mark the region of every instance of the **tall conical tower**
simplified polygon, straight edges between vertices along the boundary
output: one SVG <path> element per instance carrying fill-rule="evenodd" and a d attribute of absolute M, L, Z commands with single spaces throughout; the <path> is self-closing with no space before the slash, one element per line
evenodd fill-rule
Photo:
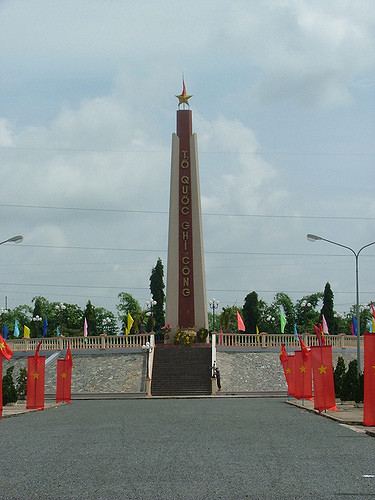
<path fill-rule="evenodd" d="M 166 322 L 171 324 L 174 332 L 179 328 L 189 329 L 208 328 L 206 297 L 201 207 L 197 143 L 197 137 L 192 132 L 192 113 L 189 107 L 189 100 L 192 96 L 186 93 L 184 81 L 182 94 L 176 96 L 179 100 L 177 115 L 177 133 L 172 135 L 172 146 L 168 251 L 166 307 Z"/>

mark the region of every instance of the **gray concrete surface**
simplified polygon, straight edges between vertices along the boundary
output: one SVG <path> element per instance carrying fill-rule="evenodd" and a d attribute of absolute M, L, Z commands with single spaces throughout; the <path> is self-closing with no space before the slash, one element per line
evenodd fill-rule
<path fill-rule="evenodd" d="M 207 399 L 95 401 L 77 401 L 48 411 L 32 413 L 1 420 L 1 498 L 12 499 L 45 498 L 138 499 L 180 499 L 305 498 L 343 499 L 348 497 L 375 498 L 375 467 L 374 462 L 375 440 L 338 423 L 288 405 L 282 399 L 207 398 Z"/>

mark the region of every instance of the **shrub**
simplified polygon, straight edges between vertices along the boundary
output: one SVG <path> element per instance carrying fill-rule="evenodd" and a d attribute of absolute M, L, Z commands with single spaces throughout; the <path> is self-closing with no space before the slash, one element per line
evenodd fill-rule
<path fill-rule="evenodd" d="M 344 359 L 342 356 L 339 356 L 336 367 L 334 371 L 334 376 L 335 396 L 338 398 L 342 399 L 341 395 L 343 388 L 343 384 L 344 378 L 346 371 L 346 367 Z"/>
<path fill-rule="evenodd" d="M 359 377 L 357 371 L 357 360 L 353 360 L 349 363 L 348 370 L 343 378 L 343 382 L 341 394 L 340 398 L 344 401 L 354 401 L 358 403 L 363 401 L 363 376 Z"/>
<path fill-rule="evenodd" d="M 20 371 L 20 372 L 16 380 L 16 386 L 19 400 L 20 399 L 26 399 L 27 385 L 27 369 L 21 366 Z"/>
<path fill-rule="evenodd" d="M 13 403 L 17 402 L 18 398 L 17 390 L 14 383 L 13 378 L 13 374 L 14 366 L 10 366 L 6 371 L 6 375 L 3 378 L 3 405 L 6 405 L 8 403 Z"/>
<path fill-rule="evenodd" d="M 197 342 L 202 343 L 204 343 L 206 340 L 208 333 L 209 333 L 207 329 L 203 328 L 200 328 L 197 332 L 196 334 Z"/>
<path fill-rule="evenodd" d="M 194 343 L 195 339 L 195 335 L 182 330 L 177 332 L 176 333 L 174 337 L 174 344 L 177 345 L 183 345 L 190 346 Z"/>

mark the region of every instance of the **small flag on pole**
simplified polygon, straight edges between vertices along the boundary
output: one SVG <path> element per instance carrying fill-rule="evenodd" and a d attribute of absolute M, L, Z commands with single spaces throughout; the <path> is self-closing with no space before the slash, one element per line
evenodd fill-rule
<path fill-rule="evenodd" d="M 43 330 L 42 334 L 44 338 L 45 337 L 47 333 L 48 323 L 47 319 L 48 318 L 44 317 L 43 324 Z"/>
<path fill-rule="evenodd" d="M 20 334 L 18 324 L 17 319 L 15 319 L 14 332 L 14 334 L 12 334 L 16 337 L 19 337 Z"/>
<path fill-rule="evenodd" d="M 324 314 L 322 315 L 323 329 L 323 333 L 325 334 L 329 334 L 328 326 L 325 318 Z"/>
<path fill-rule="evenodd" d="M 58 325 L 56 331 L 56 336 L 60 336 L 61 335 L 60 330 Z"/>
<path fill-rule="evenodd" d="M 134 322 L 134 320 L 129 312 L 127 315 L 127 324 L 125 330 L 125 335 L 128 335 L 130 332 L 132 326 Z"/>
<path fill-rule="evenodd" d="M 86 316 L 84 319 L 84 329 L 83 333 L 84 337 L 87 337 L 88 335 L 88 326 Z"/>
<path fill-rule="evenodd" d="M 352 315 L 351 329 L 352 335 L 356 336 L 358 331 L 357 319 L 353 316 Z"/>
<path fill-rule="evenodd" d="M 246 329 L 242 318 L 238 311 L 237 312 L 237 319 L 238 327 L 238 331 L 245 331 Z"/>
<path fill-rule="evenodd" d="M 8 338 L 9 331 L 10 331 L 8 327 L 4 324 L 3 329 L 3 338 L 6 339 Z"/>
<path fill-rule="evenodd" d="M 25 324 L 24 326 L 24 333 L 23 337 L 26 338 L 30 338 L 30 328 L 28 328 Z"/>
<path fill-rule="evenodd" d="M 280 314 L 280 323 L 281 333 L 284 333 L 285 328 L 287 321 L 285 317 L 281 312 Z"/>

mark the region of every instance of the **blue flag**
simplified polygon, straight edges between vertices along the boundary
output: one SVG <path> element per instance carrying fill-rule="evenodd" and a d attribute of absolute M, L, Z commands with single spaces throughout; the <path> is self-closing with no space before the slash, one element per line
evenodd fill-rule
<path fill-rule="evenodd" d="M 7 340 L 9 331 L 10 331 L 8 327 L 4 324 L 3 329 L 3 337 L 6 341 Z"/>
<path fill-rule="evenodd" d="M 60 334 L 59 326 L 57 326 L 56 335 L 59 336 L 60 336 L 61 332 Z"/>
<path fill-rule="evenodd" d="M 48 318 L 44 317 L 43 324 L 43 330 L 42 334 L 44 338 L 45 335 L 46 337 L 48 325 L 47 319 Z"/>
<path fill-rule="evenodd" d="M 298 342 L 299 338 L 298 340 L 298 334 L 296 325 L 294 325 L 294 334 L 295 338 Z"/>
<path fill-rule="evenodd" d="M 20 334 L 18 324 L 17 319 L 15 319 L 14 331 L 13 335 L 16 337 L 19 337 Z"/>
<path fill-rule="evenodd" d="M 355 335 L 356 337 L 358 330 L 357 319 L 353 316 L 352 317 L 352 335 Z"/>

